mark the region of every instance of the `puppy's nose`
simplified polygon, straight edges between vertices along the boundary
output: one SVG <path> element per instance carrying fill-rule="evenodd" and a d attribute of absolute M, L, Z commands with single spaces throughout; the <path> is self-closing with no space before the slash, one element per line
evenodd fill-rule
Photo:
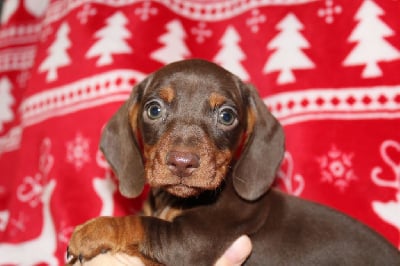
<path fill-rule="evenodd" d="M 200 162 L 199 161 L 199 157 L 195 154 L 190 152 L 174 151 L 170 151 L 167 157 L 167 163 L 170 170 L 173 174 L 178 176 L 181 177 L 186 177 L 190 176 L 193 172 L 195 170 L 199 167 Z"/>

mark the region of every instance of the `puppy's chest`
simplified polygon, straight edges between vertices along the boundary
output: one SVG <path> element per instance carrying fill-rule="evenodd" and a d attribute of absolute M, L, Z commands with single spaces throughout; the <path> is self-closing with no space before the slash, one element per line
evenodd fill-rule
<path fill-rule="evenodd" d="M 184 206 L 181 202 L 181 199 L 176 198 L 165 192 L 160 190 L 152 190 L 148 198 L 143 206 L 143 215 L 148 216 L 156 217 L 163 220 L 172 221 L 176 217 L 181 214 L 184 210 Z"/>
<path fill-rule="evenodd" d="M 208 195 L 208 193 L 195 198 L 179 198 L 172 195 L 162 190 L 158 189 L 153 189 L 150 193 L 148 198 L 144 204 L 142 213 L 146 216 L 150 216 L 154 217 L 168 221 L 172 221 L 176 217 L 180 215 L 185 211 L 196 207 L 209 205 L 215 202 L 216 198 L 213 196 Z"/>

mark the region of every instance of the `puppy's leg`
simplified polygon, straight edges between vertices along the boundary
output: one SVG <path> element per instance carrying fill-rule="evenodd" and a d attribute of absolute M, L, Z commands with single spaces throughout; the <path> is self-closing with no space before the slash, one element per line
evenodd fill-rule
<path fill-rule="evenodd" d="M 108 253 L 104 253 L 106 254 L 100 254 L 88 261 L 82 262 L 82 263 L 78 260 L 73 264 L 67 264 L 67 266 L 141 266 L 150 265 L 145 263 L 140 257 L 136 256 L 131 256 L 124 253 L 118 253 L 114 254 Z"/>
<path fill-rule="evenodd" d="M 137 265 L 131 262 L 139 263 L 138 265 L 156 266 L 160 264 L 145 257 L 139 252 L 139 243 L 144 240 L 144 235 L 141 223 L 140 218 L 135 216 L 126 216 L 124 217 L 102 217 L 91 220 L 84 224 L 76 227 L 70 241 L 68 249 L 69 264 L 74 266 L 83 265 L 83 266 L 92 264 L 96 261 L 99 262 L 103 261 L 115 262 L 111 264 L 106 265 L 125 265 L 122 263 L 132 261 L 126 265 Z M 117 254 L 124 254 L 128 256 L 122 256 Z M 104 260 L 98 260 L 101 256 Z"/>

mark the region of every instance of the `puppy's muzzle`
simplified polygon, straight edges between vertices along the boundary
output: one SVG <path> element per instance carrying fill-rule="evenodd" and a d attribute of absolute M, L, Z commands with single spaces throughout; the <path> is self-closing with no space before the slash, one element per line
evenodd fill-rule
<path fill-rule="evenodd" d="M 191 152 L 181 151 L 170 151 L 167 156 L 167 161 L 168 167 L 172 174 L 173 174 L 182 178 L 185 177 L 189 177 L 200 165 L 200 160 L 198 155 Z"/>

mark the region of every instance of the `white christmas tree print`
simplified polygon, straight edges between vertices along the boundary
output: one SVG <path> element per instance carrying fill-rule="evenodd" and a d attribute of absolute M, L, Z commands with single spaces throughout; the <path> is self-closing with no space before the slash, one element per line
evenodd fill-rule
<path fill-rule="evenodd" d="M 123 54 L 132 53 L 132 49 L 125 40 L 131 38 L 131 32 L 125 27 L 129 22 L 125 15 L 121 12 L 116 12 L 110 17 L 106 21 L 106 25 L 95 33 L 94 36 L 99 40 L 94 43 L 86 53 L 86 57 L 89 58 L 100 56 L 99 57 L 96 63 L 97 66 L 102 66 L 107 65 L 113 63 L 113 54 Z"/>
<path fill-rule="evenodd" d="M 238 44 L 241 40 L 239 35 L 233 26 L 229 26 L 226 30 L 219 43 L 222 47 L 215 57 L 214 61 L 233 73 L 240 77 L 241 79 L 246 81 L 249 80 L 249 75 L 240 62 L 247 58 Z"/>
<path fill-rule="evenodd" d="M 63 23 L 59 28 L 56 34 L 56 38 L 55 40 L 48 49 L 48 57 L 43 61 L 39 67 L 39 72 L 43 72 L 48 71 L 46 78 L 46 81 L 49 82 L 56 80 L 58 78 L 57 69 L 68 65 L 72 62 L 66 50 L 71 47 L 71 43 L 68 37 L 69 31 L 70 33 L 70 28 L 67 23 Z"/>
<path fill-rule="evenodd" d="M 365 65 L 362 74 L 362 78 L 373 78 L 382 76 L 382 72 L 378 64 L 379 61 L 390 61 L 400 59 L 400 52 L 387 41 L 383 38 L 391 36 L 395 33 L 378 17 L 384 15 L 384 11 L 371 0 L 365 0 L 356 14 L 355 19 L 359 22 L 349 37 L 349 42 L 357 42 L 357 44 L 347 57 L 345 59 L 343 63 L 344 66 L 350 66 Z"/>
<path fill-rule="evenodd" d="M 176 61 L 182 60 L 190 56 L 190 52 L 185 43 L 185 39 L 187 35 L 180 21 L 178 20 L 173 20 L 167 24 L 166 23 L 166 28 L 167 32 L 159 37 L 158 40 L 161 43 L 165 45 L 153 52 L 150 56 L 151 58 L 164 64 L 167 64 Z"/>
<path fill-rule="evenodd" d="M 11 83 L 7 77 L 2 77 L 0 80 L 0 132 L 4 131 L 3 130 L 3 124 L 6 122 L 12 121 L 14 119 L 14 115 L 11 108 L 12 104 L 14 104 L 14 99 L 11 93 L 12 84 Z"/>
<path fill-rule="evenodd" d="M 295 69 L 308 69 L 316 67 L 314 64 L 301 49 L 310 48 L 308 41 L 302 36 L 300 32 L 304 27 L 294 14 L 290 13 L 278 23 L 276 28 L 280 31 L 278 35 L 269 42 L 267 48 L 271 50 L 275 50 L 271 55 L 264 67 L 263 72 L 267 74 L 276 71 L 280 71 L 277 82 L 279 84 L 283 84 L 292 83 L 296 81 L 295 77 L 292 70 Z"/>

